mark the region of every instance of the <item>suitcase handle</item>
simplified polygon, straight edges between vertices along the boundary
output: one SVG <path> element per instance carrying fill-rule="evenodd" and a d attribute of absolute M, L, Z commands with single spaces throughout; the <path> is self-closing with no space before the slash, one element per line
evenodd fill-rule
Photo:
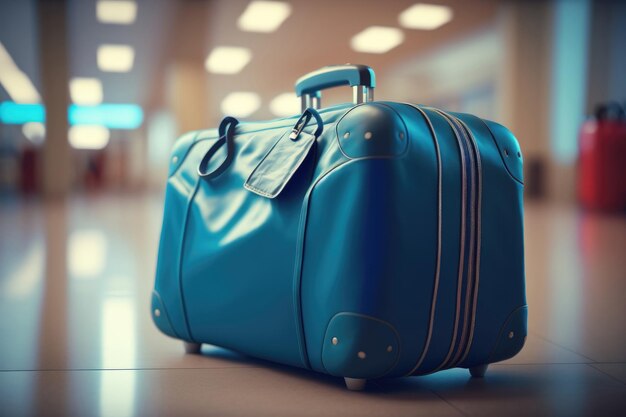
<path fill-rule="evenodd" d="M 210 148 L 206 153 L 198 166 L 197 171 L 198 175 L 208 180 L 210 180 L 220 175 L 229 167 L 233 160 L 235 151 L 234 136 L 235 128 L 239 122 L 236 118 L 228 116 L 223 119 L 218 129 L 219 138 Z M 225 143 L 227 147 L 227 153 L 225 159 L 218 167 L 211 171 L 207 169 L 209 162 L 215 154 Z"/>
<path fill-rule="evenodd" d="M 365 102 L 373 101 L 373 90 L 376 85 L 375 74 L 372 68 L 365 65 L 355 65 L 347 64 L 343 65 L 327 66 L 307 74 L 297 80 L 295 87 L 296 96 L 301 97 L 301 103 L 302 111 L 309 107 L 319 109 L 321 105 L 321 91 L 333 87 L 348 85 L 353 88 L 353 100 L 354 104 L 359 104 Z"/>

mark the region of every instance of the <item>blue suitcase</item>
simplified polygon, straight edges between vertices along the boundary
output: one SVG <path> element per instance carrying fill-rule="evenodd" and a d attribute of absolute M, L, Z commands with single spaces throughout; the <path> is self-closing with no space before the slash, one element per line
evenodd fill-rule
<path fill-rule="evenodd" d="M 483 377 L 488 364 L 510 358 L 522 349 L 527 332 L 523 247 L 522 159 L 518 142 L 504 126 L 472 116 L 404 103 L 373 101 L 374 72 L 364 65 L 327 66 L 298 80 L 295 93 L 302 98 L 303 114 L 265 122 L 241 123 L 229 116 L 215 129 L 186 133 L 175 144 L 171 158 L 151 315 L 158 328 L 167 335 L 184 341 L 187 352 L 199 352 L 202 343 L 217 345 L 260 358 L 342 377 L 350 389 L 362 389 L 367 379 L 427 374 L 454 367 L 469 368 L 473 377 Z M 322 89 L 343 85 L 352 86 L 355 103 L 319 109 Z"/>

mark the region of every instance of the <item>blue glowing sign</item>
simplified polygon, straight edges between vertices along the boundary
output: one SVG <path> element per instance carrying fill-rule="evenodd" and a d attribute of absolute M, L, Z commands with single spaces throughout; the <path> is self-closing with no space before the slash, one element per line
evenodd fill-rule
<path fill-rule="evenodd" d="M 113 129 L 135 129 L 139 127 L 143 120 L 143 112 L 140 106 L 132 104 L 103 104 L 94 106 L 87 106 L 71 105 L 69 108 L 68 119 L 71 125 L 76 125 L 80 124 L 101 125 Z"/>
<path fill-rule="evenodd" d="M 45 122 L 45 109 L 43 105 L 39 104 L 21 104 L 7 101 L 0 103 L 0 122 L 7 124 L 23 124 L 29 122 Z"/>
<path fill-rule="evenodd" d="M 100 104 L 102 105 L 90 106 L 70 105 L 68 111 L 68 120 L 71 125 L 82 125 L 86 124 L 95 125 L 101 125 L 111 129 L 135 129 L 142 125 L 143 119 L 143 111 L 140 106 L 133 104 Z M 45 122 L 45 107 L 41 104 L 20 104 L 7 101 L 0 103 L 0 122 L 6 124 L 23 124 L 29 122 Z"/>

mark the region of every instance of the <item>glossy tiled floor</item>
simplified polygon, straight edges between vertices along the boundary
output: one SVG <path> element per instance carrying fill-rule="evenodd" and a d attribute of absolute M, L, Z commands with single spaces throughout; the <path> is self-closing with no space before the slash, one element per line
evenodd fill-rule
<path fill-rule="evenodd" d="M 467 415 L 626 416 L 626 217 L 587 216 L 570 207 L 536 204 L 526 206 L 527 281 L 530 310 L 530 335 L 524 351 L 512 360 L 492 366 L 483 380 L 470 380 L 467 371 L 457 369 L 429 376 L 370 383 L 364 393 L 347 392 L 341 380 L 250 359 L 222 349 L 205 346 L 202 356 L 184 356 L 181 344 L 158 333 L 152 323 L 148 312 L 161 214 L 160 200 L 156 197 L 76 197 L 69 202 L 43 205 L 32 202 L 4 202 L 0 204 L 0 416 L 157 416 L 199 415 L 224 416 L 458 416 Z"/>

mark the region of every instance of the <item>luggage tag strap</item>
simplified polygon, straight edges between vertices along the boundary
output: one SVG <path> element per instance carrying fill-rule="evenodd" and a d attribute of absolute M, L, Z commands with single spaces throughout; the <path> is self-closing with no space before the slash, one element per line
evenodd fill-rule
<path fill-rule="evenodd" d="M 244 184 L 245 189 L 264 197 L 273 199 L 279 195 L 305 160 L 316 140 L 322 134 L 324 127 L 323 121 L 317 110 L 308 107 L 302 114 L 288 135 L 284 133 L 281 137 L 254 169 Z M 316 120 L 317 128 L 313 134 L 307 132 L 303 129 L 308 125 L 312 118 Z"/>
<path fill-rule="evenodd" d="M 236 118 L 228 116 L 221 121 L 218 131 L 220 137 L 211 147 L 204 156 L 199 165 L 197 171 L 199 176 L 209 180 L 221 175 L 229 166 L 232 162 L 235 152 L 234 135 L 235 127 L 239 122 Z M 227 154 L 225 159 L 217 168 L 212 171 L 207 171 L 208 163 L 215 154 L 226 142 Z"/>
<path fill-rule="evenodd" d="M 322 132 L 324 127 L 323 122 L 320 115 L 315 109 L 311 108 L 307 108 L 302 114 L 296 123 L 289 137 L 293 141 L 297 141 L 303 129 L 308 123 L 313 116 L 316 120 L 317 124 L 317 129 L 314 135 L 316 139 Z"/>

